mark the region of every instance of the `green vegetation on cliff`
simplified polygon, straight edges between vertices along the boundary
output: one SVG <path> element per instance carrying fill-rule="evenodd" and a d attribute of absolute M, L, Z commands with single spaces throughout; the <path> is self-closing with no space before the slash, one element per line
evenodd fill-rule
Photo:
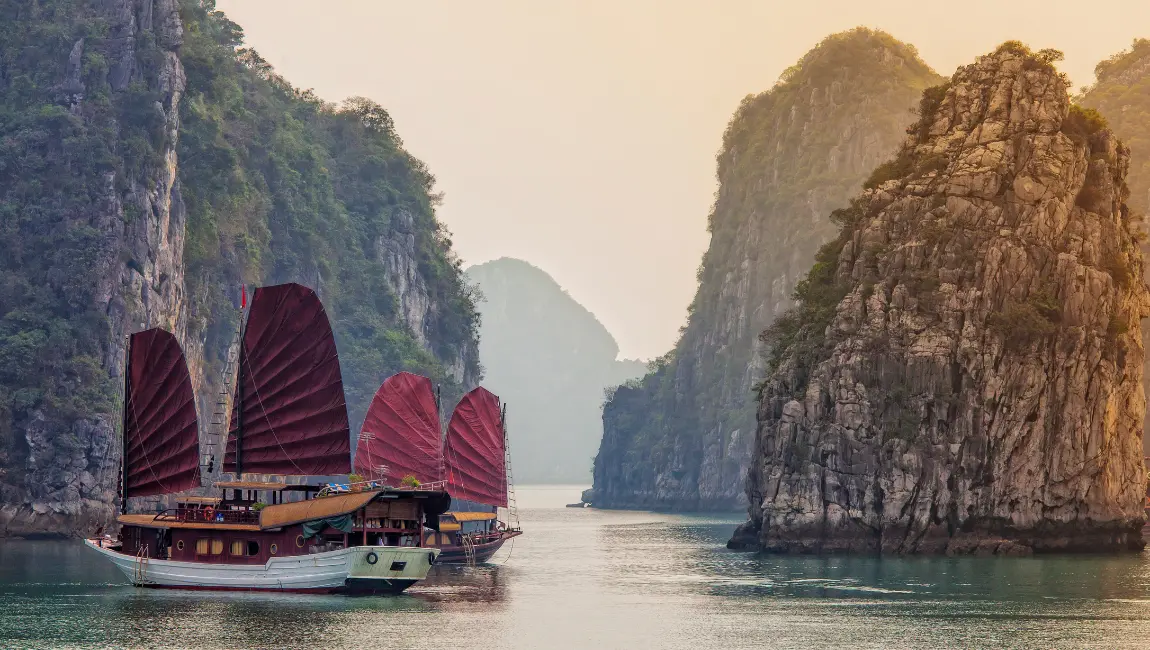
<path fill-rule="evenodd" d="M 69 532 L 95 510 L 106 520 L 115 480 L 118 380 L 126 334 L 144 327 L 164 326 L 182 337 L 203 404 L 214 406 L 226 351 L 235 333 L 240 282 L 257 285 L 295 281 L 317 288 L 336 332 L 354 429 L 381 380 L 400 369 L 426 374 L 443 384 L 446 402 L 480 377 L 477 343 L 478 314 L 446 232 L 435 216 L 434 178 L 422 163 L 407 153 L 386 110 L 364 98 L 333 105 L 291 86 L 242 43 L 243 32 L 208 0 L 144 3 L 127 0 L 0 0 L 0 227 L 0 496 L 10 508 L 0 515 L 0 531 Z"/>
<path fill-rule="evenodd" d="M 708 224 L 712 239 L 700 267 L 698 293 L 689 308 L 689 320 L 675 349 L 656 363 L 647 377 L 620 387 L 604 407 L 604 438 L 595 466 L 596 499 L 598 504 L 693 508 L 733 508 L 743 500 L 743 479 L 756 423 L 752 389 L 765 371 L 758 336 L 789 305 L 792 292 L 820 246 L 833 238 L 837 229 L 825 216 L 846 204 L 871 171 L 897 149 L 923 89 L 941 81 L 918 56 L 915 49 L 882 32 L 860 28 L 828 37 L 783 74 L 773 89 L 744 99 L 727 127 L 716 163 L 720 187 Z"/>
<path fill-rule="evenodd" d="M 442 362 L 462 359 L 467 375 L 478 377 L 478 358 L 467 350 L 477 336 L 478 317 L 445 230 L 435 217 L 434 178 L 422 163 L 405 151 L 386 110 L 367 99 L 354 98 L 336 107 L 290 85 L 253 51 L 242 49 L 242 31 L 207 1 L 183 0 L 180 8 L 186 31 L 181 55 L 189 86 L 182 104 L 179 155 L 188 219 L 186 257 L 193 332 L 207 330 L 208 349 L 221 354 L 231 340 L 235 328 L 234 291 L 239 278 L 262 285 L 295 280 L 317 288 L 332 318 L 339 345 L 353 427 L 358 427 L 367 404 L 385 376 L 404 370 L 426 375 L 445 386 L 448 398 L 459 392 L 461 377 L 450 377 Z M 388 267 L 388 257 L 411 255 L 432 307 L 417 333 L 406 322 L 394 279 L 397 269 Z"/>
<path fill-rule="evenodd" d="M 103 366 L 111 332 L 108 317 L 98 306 L 99 272 L 110 231 L 123 226 L 101 222 L 92 205 L 121 196 L 143 166 L 155 165 L 166 136 L 155 111 L 149 109 L 157 97 L 143 81 L 114 92 L 109 61 L 99 44 L 109 38 L 110 23 L 85 3 L 66 0 L 23 1 L 0 0 L 0 127 L 0 240 L 5 251 L 0 256 L 0 444 L 4 471 L 23 461 L 28 453 L 20 429 L 35 411 L 62 421 L 112 411 L 117 390 Z M 145 57 L 140 75 L 144 80 L 156 78 L 155 60 Z M 87 90 L 82 103 L 75 98 L 81 87 Z"/>
<path fill-rule="evenodd" d="M 1082 106 L 1095 109 L 1104 117 L 1110 128 L 1132 151 L 1131 168 L 1126 181 L 1131 191 L 1129 206 L 1134 212 L 1145 215 L 1150 209 L 1150 39 L 1136 39 L 1130 49 L 1121 52 L 1098 64 L 1095 69 L 1096 83 L 1084 89 L 1077 99 Z"/>

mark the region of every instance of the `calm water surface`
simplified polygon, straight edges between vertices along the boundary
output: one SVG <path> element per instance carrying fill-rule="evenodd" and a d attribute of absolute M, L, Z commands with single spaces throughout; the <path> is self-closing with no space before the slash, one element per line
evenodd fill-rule
<path fill-rule="evenodd" d="M 396 598 L 143 591 L 126 585 L 120 573 L 77 542 L 10 542 L 0 545 L 0 648 L 271 648 L 278 649 L 425 648 L 443 650 L 473 646 L 520 648 L 707 648 L 874 647 L 1150 648 L 1150 556 L 990 559 L 759 558 L 727 551 L 723 546 L 739 518 L 565 509 L 563 503 L 578 500 L 579 488 L 520 488 L 519 499 L 525 535 L 497 555 L 495 564 L 473 568 L 437 567 L 429 579 Z"/>

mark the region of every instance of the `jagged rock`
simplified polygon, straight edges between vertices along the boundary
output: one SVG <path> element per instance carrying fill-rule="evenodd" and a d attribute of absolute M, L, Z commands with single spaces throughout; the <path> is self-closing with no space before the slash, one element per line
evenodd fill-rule
<path fill-rule="evenodd" d="M 1145 475 L 1141 439 L 1145 407 L 1140 319 L 1150 314 L 1150 300 L 1125 198 L 1129 151 L 1091 115 L 1070 105 L 1066 81 L 1049 62 L 1056 57 L 1009 43 L 956 72 L 949 84 L 923 93 L 920 119 L 896 159 L 876 171 L 868 191 L 835 218 L 844 225 L 840 238 L 821 250 L 799 307 L 768 334 L 778 353 L 760 403 L 755 457 L 748 477 L 751 523 L 764 551 L 1013 554 L 1057 550 L 1140 549 Z"/>
<path fill-rule="evenodd" d="M 789 306 L 791 294 L 817 248 L 836 232 L 824 215 L 846 204 L 870 171 L 895 150 L 913 117 L 910 111 L 923 88 L 941 81 L 910 47 L 881 32 L 859 29 L 829 37 L 786 73 L 774 89 L 745 99 L 728 127 L 718 159 L 719 194 L 709 224 L 711 243 L 702 263 L 699 288 L 680 342 L 641 383 L 621 386 L 603 408 L 604 434 L 595 466 L 596 506 L 691 510 L 733 510 L 747 507 L 743 487 L 755 430 L 754 385 L 764 377 L 758 334 Z"/>

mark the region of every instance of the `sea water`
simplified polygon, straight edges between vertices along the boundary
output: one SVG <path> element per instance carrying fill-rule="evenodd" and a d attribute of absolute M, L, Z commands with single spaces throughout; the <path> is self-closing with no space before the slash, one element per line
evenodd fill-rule
<path fill-rule="evenodd" d="M 468 648 L 689 648 L 693 650 L 749 648 L 1150 648 L 1150 555 L 979 558 L 761 557 L 728 551 L 723 545 L 742 517 L 573 509 L 562 506 L 578 499 L 581 486 L 519 488 L 519 513 L 525 534 L 499 552 L 492 563 L 477 567 L 436 567 L 430 577 L 398 598 L 175 591 L 133 588 L 108 562 L 75 541 L 11 541 L 0 544 L 0 648 L 259 648 L 286 649 L 422 648 L 445 650 Z"/>

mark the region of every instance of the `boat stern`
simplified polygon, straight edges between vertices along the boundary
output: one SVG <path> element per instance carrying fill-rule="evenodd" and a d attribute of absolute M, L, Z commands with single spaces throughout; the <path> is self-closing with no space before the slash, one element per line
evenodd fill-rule
<path fill-rule="evenodd" d="M 345 581 L 344 592 L 360 594 L 369 594 L 400 593 L 416 582 L 425 579 L 431 567 L 437 562 L 440 551 L 434 548 L 378 546 L 360 546 L 352 548 L 348 558 L 348 575 Z"/>

